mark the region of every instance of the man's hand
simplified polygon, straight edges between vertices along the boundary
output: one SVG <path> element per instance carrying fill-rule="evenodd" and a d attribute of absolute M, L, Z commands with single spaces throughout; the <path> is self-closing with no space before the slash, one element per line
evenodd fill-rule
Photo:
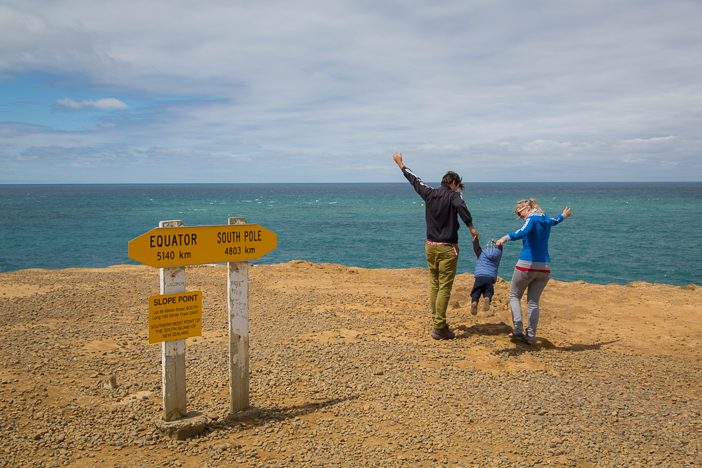
<path fill-rule="evenodd" d="M 472 226 L 470 226 L 469 229 L 472 235 L 474 241 L 475 240 L 479 240 L 479 234 L 477 230 Z"/>
<path fill-rule="evenodd" d="M 395 152 L 392 157 L 400 169 L 403 169 L 405 166 L 403 161 L 403 157 L 402 153 Z"/>
<path fill-rule="evenodd" d="M 572 215 L 570 207 L 565 207 L 562 213 L 565 219 L 566 218 L 570 217 Z"/>

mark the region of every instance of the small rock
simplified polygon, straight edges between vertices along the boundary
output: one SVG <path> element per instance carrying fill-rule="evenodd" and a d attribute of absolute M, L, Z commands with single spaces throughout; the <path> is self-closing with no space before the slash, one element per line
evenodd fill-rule
<path fill-rule="evenodd" d="M 111 375 L 107 381 L 103 385 L 105 389 L 113 390 L 117 388 L 118 387 L 117 380 L 115 375 Z"/>

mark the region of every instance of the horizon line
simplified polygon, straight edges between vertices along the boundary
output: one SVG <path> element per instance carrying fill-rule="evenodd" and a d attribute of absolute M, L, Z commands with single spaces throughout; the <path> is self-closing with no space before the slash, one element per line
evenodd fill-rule
<path fill-rule="evenodd" d="M 0 182 L 0 186 L 25 185 L 236 185 L 258 185 L 265 184 L 274 185 L 278 184 L 295 185 L 338 185 L 367 184 L 379 185 L 384 184 L 407 184 L 407 181 L 386 181 L 364 182 L 359 181 L 349 182 L 334 181 L 324 182 L 318 182 L 314 181 L 308 182 L 260 182 L 257 181 L 253 182 Z M 552 180 L 544 181 L 467 181 L 463 181 L 472 184 L 560 184 L 564 183 L 573 184 L 614 183 L 626 184 L 647 183 L 702 183 L 702 180 L 641 180 L 637 181 L 615 180 L 570 181 L 572 180 L 554 181 Z M 431 183 L 441 183 L 438 181 L 427 181 Z"/>

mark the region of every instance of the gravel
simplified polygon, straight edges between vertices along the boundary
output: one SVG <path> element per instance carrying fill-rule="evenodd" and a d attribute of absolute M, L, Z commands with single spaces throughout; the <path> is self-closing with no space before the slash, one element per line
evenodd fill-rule
<path fill-rule="evenodd" d="M 161 348 L 148 343 L 146 297 L 158 293 L 158 269 L 122 265 L 105 269 L 31 270 L 0 274 L 0 307 L 3 323 L 0 342 L 0 466 L 63 466 L 93 464 L 105 466 L 426 466 L 449 465 L 474 466 L 702 466 L 702 365 L 698 354 L 639 353 L 625 342 L 587 341 L 567 342 L 555 318 L 542 329 L 547 338 L 534 348 L 509 342 L 504 284 L 498 284 L 494 316 L 472 318 L 460 296 L 448 314 L 459 338 L 442 343 L 430 339 L 424 270 L 371 270 L 295 262 L 250 268 L 251 411 L 229 415 L 226 271 L 222 266 L 187 268 L 187 289 L 204 291 L 203 336 L 186 341 L 188 409 L 209 416 L 206 432 L 183 442 L 162 435 L 154 422 L 161 416 Z"/>

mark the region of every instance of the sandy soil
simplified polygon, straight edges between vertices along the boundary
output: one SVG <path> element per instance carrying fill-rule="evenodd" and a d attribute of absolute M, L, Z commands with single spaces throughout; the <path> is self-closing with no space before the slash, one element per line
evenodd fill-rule
<path fill-rule="evenodd" d="M 554 465 L 559 466 L 702 466 L 702 288 L 693 285 L 680 287 L 639 283 L 622 286 L 551 281 L 544 294 L 538 343 L 532 347 L 508 341 L 507 283 L 499 281 L 492 314 L 470 315 L 468 293 L 473 277 L 466 273 L 457 279 L 448 318 L 458 337 L 454 341 L 438 342 L 431 339 L 424 269 L 374 270 L 302 262 L 250 268 L 251 412 L 228 415 L 226 272 L 224 266 L 187 268 L 187 288 L 204 292 L 203 336 L 187 339 L 188 409 L 206 414 L 210 421 L 202 436 L 178 442 L 160 433 L 154 422 L 161 416 L 161 348 L 147 341 L 147 297 L 158 293 L 158 270 L 140 266 L 116 266 L 102 269 L 28 270 L 0 274 L 0 439 L 0 466 L 100 465 L 105 466 L 216 466 L 240 464 L 256 466 L 433 466 L 445 464 L 468 466 Z"/>

